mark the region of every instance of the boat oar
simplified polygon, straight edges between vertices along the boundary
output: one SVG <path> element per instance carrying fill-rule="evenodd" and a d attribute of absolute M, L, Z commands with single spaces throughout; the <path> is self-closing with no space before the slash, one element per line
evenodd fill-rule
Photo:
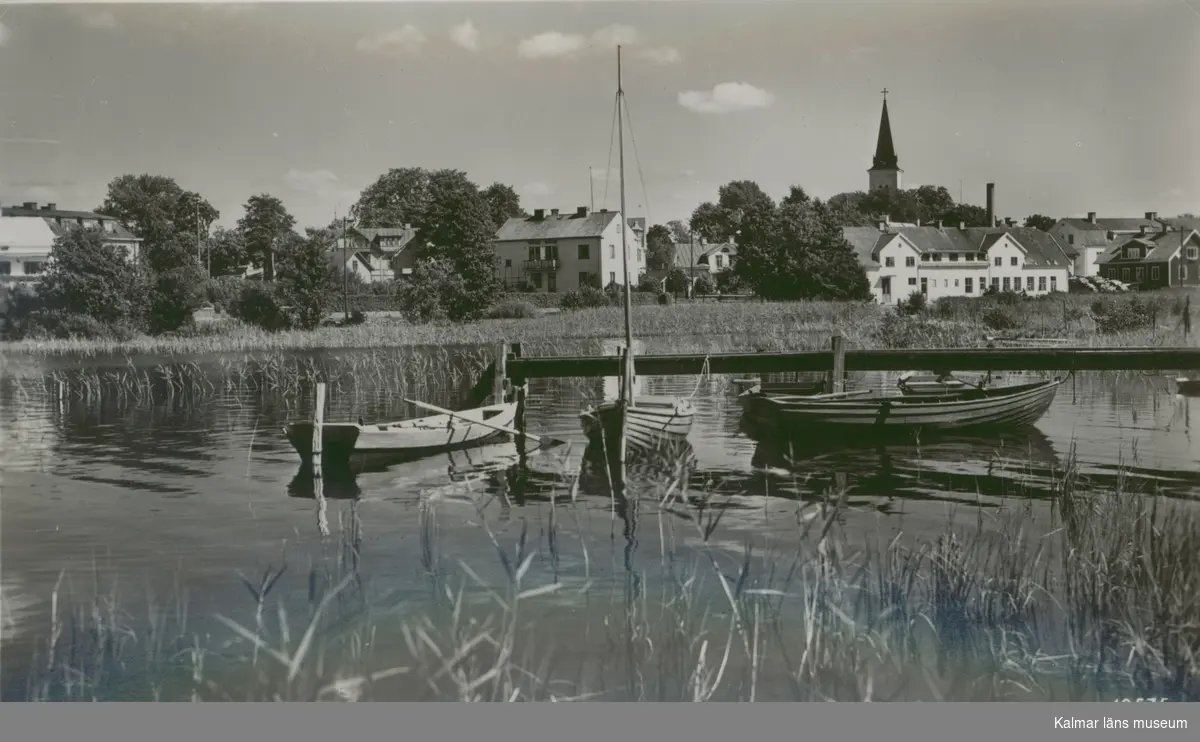
<path fill-rule="evenodd" d="M 553 446 L 564 445 L 566 441 L 550 437 L 544 437 L 522 432 L 516 429 L 482 420 L 466 417 L 455 412 L 435 405 L 411 399 L 404 399 L 405 402 L 421 408 L 447 415 L 453 418 L 460 419 L 471 424 L 477 424 L 487 428 L 517 436 L 522 436 L 542 446 Z"/>

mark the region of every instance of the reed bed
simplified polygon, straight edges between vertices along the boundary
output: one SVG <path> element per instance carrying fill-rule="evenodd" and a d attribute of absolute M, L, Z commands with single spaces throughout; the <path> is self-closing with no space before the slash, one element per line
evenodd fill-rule
<path fill-rule="evenodd" d="M 830 334 L 839 333 L 864 348 L 922 345 L 929 347 L 967 347 L 978 345 L 987 334 L 1004 334 L 1061 339 L 1083 344 L 1178 344 L 1183 337 L 1182 304 L 1174 295 L 1152 304 L 1150 322 L 1134 331 L 1098 333 L 1092 306 L 1099 301 L 1121 306 L 1134 298 L 1064 295 L 1007 305 L 987 298 L 937 306 L 916 316 L 899 317 L 894 309 L 871 304 L 831 302 L 680 303 L 668 306 L 639 306 L 633 317 L 635 336 L 647 339 L 693 337 L 719 331 L 727 350 L 825 348 Z M 127 342 L 77 339 L 0 343 L 0 355 L 29 354 L 40 356 L 171 355 L 195 356 L 263 351 L 331 349 L 379 349 L 411 346 L 492 344 L 500 341 L 555 344 L 564 341 L 623 337 L 623 315 L 620 307 L 603 307 L 521 319 L 498 319 L 459 324 L 442 323 L 414 324 L 397 319 L 375 318 L 363 324 L 303 331 L 271 333 L 230 321 L 215 323 L 189 335 L 168 337 L 139 337 Z M 989 310 L 998 311 L 1002 308 L 1003 329 L 988 330 Z"/>
<path fill-rule="evenodd" d="M 439 549 L 439 521 L 449 501 L 429 497 L 419 511 L 426 598 L 396 602 L 376 593 L 360 567 L 361 533 L 355 504 L 342 513 L 321 561 L 301 576 L 303 588 L 289 593 L 282 569 L 269 567 L 257 578 L 242 577 L 251 599 L 237 615 L 216 617 L 217 634 L 189 613 L 185 582 L 135 617 L 121 612 L 118 597 L 95 588 L 88 600 L 76 601 L 63 578 L 52 594 L 48 633 L 39 644 L 23 697 L 31 700 L 449 700 L 482 701 L 613 700 L 870 700 L 879 701 L 1200 699 L 1200 524 L 1193 509 L 1123 487 L 1101 493 L 1085 489 L 1072 456 L 1056 478 L 1054 507 L 1037 511 L 1030 502 L 1009 503 L 966 524 L 949 520 L 943 532 L 927 538 L 855 541 L 842 524 L 850 506 L 844 489 L 797 507 L 796 532 L 783 541 L 746 540 L 740 548 L 725 529 L 718 495 L 690 489 L 675 468 L 628 499 L 613 494 L 613 539 L 623 530 L 628 546 L 658 532 L 658 568 L 617 570 L 608 584 L 598 584 L 592 562 L 603 547 L 583 526 L 576 484 L 566 475 L 548 513 L 506 537 L 492 531 L 491 499 L 468 488 L 458 496 L 475 507 L 480 535 L 495 546 L 494 564 L 456 563 Z"/>

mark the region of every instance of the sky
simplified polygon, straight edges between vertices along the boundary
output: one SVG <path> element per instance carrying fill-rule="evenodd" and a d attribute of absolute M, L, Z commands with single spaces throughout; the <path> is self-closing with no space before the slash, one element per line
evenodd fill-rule
<path fill-rule="evenodd" d="M 62 208 L 93 209 L 102 202 L 108 181 L 124 173 L 164 174 L 207 198 L 232 226 L 249 196 L 265 192 L 279 197 L 302 225 L 325 225 L 348 210 L 360 191 L 391 167 L 461 168 L 481 187 L 498 180 L 516 187 L 526 209 L 619 206 L 613 124 L 617 42 L 623 44 L 623 79 L 628 115 L 625 142 L 628 211 L 656 223 L 683 218 L 730 180 L 752 179 L 777 199 L 794 183 L 819 197 L 866 188 L 884 88 L 905 187 L 944 185 L 957 200 L 983 205 L 986 181 L 996 182 L 997 214 L 1010 217 L 1200 212 L 1200 0 L 862 1 L 664 2 L 514 2 L 0 5 L 0 202 L 54 201 Z"/>

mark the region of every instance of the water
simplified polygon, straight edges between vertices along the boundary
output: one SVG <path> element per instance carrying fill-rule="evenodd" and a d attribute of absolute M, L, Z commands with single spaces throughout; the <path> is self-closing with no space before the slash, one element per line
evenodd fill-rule
<path fill-rule="evenodd" d="M 145 399 L 128 390 L 70 384 L 61 398 L 56 383 L 32 376 L 0 379 L 0 483 L 5 693 L 20 693 L 33 641 L 49 632 L 49 598 L 61 577 L 73 597 L 115 585 L 134 611 L 147 594 L 163 595 L 185 574 L 190 614 L 201 622 L 216 612 L 244 616 L 252 607 L 241 574 L 256 582 L 266 570 L 289 564 L 285 589 L 303 592 L 303 572 L 329 550 L 318 533 L 319 504 L 280 428 L 288 420 L 308 416 L 312 395 L 229 383 L 229 366 L 204 365 L 212 386 Z M 830 451 L 800 446 L 789 466 L 772 446 L 756 444 L 737 432 L 740 409 L 726 377 L 639 378 L 642 392 L 693 395 L 699 413 L 690 439 L 694 459 L 679 471 L 675 461 L 634 467 L 632 475 L 661 497 L 680 471 L 690 491 L 708 494 L 725 511 L 710 541 L 738 556 L 753 536 L 794 537 L 798 504 L 844 481 L 850 488 L 848 528 L 868 533 L 916 533 L 941 527 L 952 509 L 968 511 L 1007 498 L 1045 499 L 1073 448 L 1085 485 L 1112 488 L 1119 482 L 1183 500 L 1200 496 L 1200 444 L 1193 439 L 1200 421 L 1200 399 L 1176 396 L 1166 378 L 1135 374 L 1080 374 L 1061 388 L 1051 410 L 1034 428 L 1000 437 L 966 438 L 876 449 Z M 551 518 L 560 518 L 557 555 L 537 557 L 537 574 L 591 581 L 594 590 L 615 589 L 621 575 L 658 561 L 665 548 L 660 524 L 642 527 L 635 540 L 615 513 L 602 471 L 581 466 L 582 439 L 576 414 L 588 402 L 615 391 L 615 380 L 545 380 L 532 383 L 527 414 L 531 432 L 567 439 L 572 446 L 536 454 L 520 469 L 511 442 L 435 457 L 324 484 L 325 516 L 334 531 L 355 517 L 361 526 L 361 560 L 377 599 L 402 612 L 428 598 L 430 559 L 451 570 L 461 560 L 487 580 L 502 575 L 495 542 L 508 549 L 524 528 L 532 541 L 544 541 Z M 350 391 L 331 390 L 328 418 L 396 419 L 412 413 L 394 394 L 361 381 Z M 567 497 L 577 476 L 575 509 L 552 514 L 550 494 Z M 424 398 L 449 407 L 463 397 L 461 384 Z M 856 382 L 876 387 L 895 386 L 893 374 L 864 374 Z M 420 511 L 432 504 L 437 513 L 435 534 L 421 526 Z M 698 538 L 698 528 L 680 529 L 683 545 Z M 562 593 L 554 599 L 571 610 L 571 599 Z M 1014 374 L 995 383 L 1020 381 Z"/>

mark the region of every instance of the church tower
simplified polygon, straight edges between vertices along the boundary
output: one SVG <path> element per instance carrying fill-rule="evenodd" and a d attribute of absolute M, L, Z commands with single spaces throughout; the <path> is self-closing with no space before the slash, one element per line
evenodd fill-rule
<path fill-rule="evenodd" d="M 898 161 L 893 142 L 886 100 L 887 88 L 882 91 L 884 97 L 876 150 L 873 160 L 873 166 L 868 170 L 869 178 L 869 190 L 873 191 L 882 188 L 897 190 L 901 190 L 901 175 L 903 171 L 898 167 Z"/>

